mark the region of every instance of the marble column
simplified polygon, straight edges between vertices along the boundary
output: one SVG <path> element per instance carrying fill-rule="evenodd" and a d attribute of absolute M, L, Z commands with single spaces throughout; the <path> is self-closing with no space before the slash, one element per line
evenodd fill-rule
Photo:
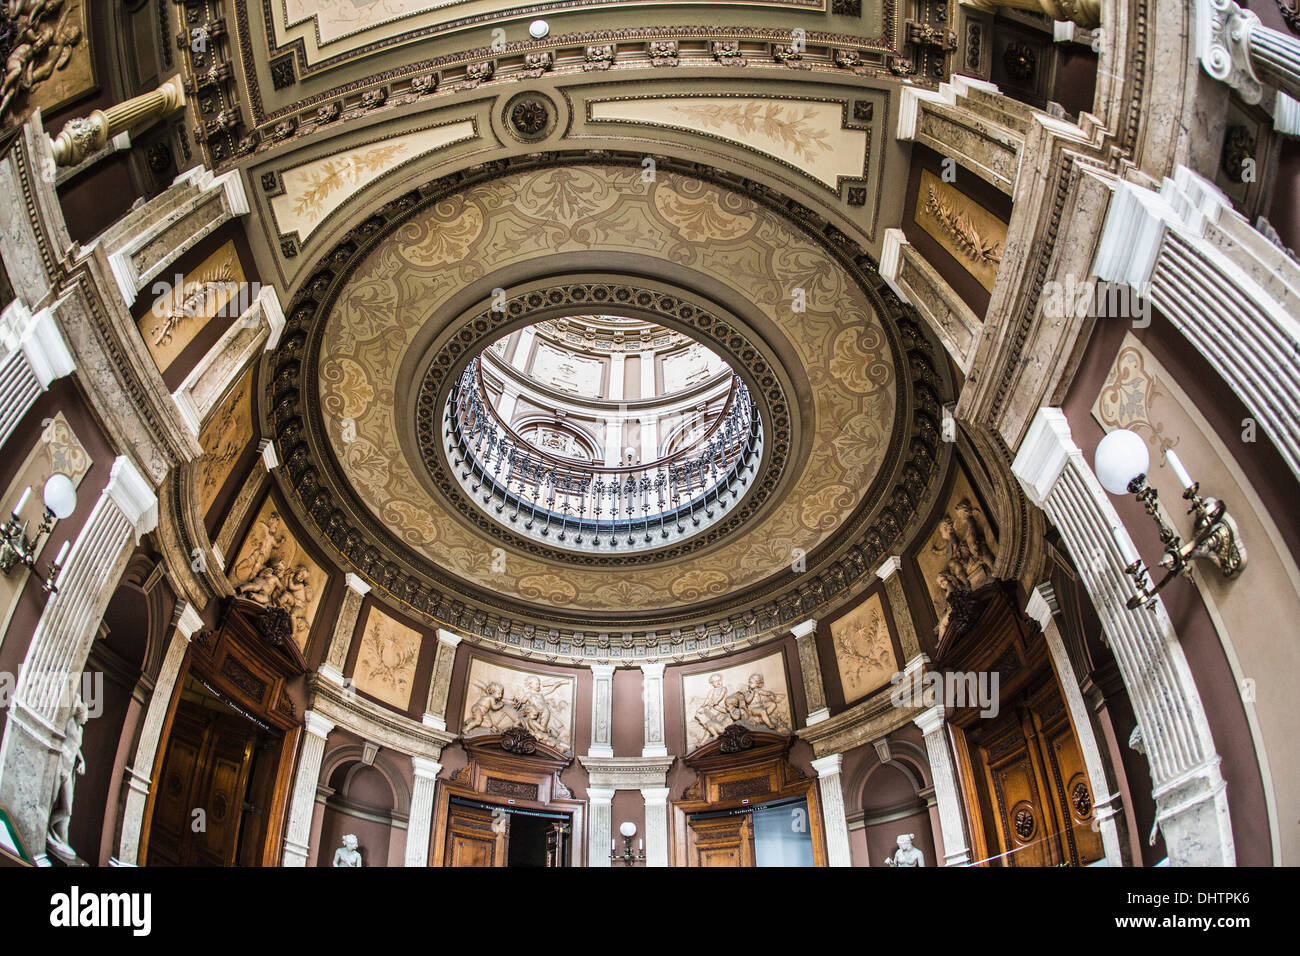
<path fill-rule="evenodd" d="M 172 114 L 186 106 L 186 98 L 182 79 L 179 74 L 166 81 L 152 92 L 138 96 L 104 110 L 95 110 L 87 117 L 70 120 L 56 138 L 52 138 L 52 152 L 56 163 L 61 166 L 76 165 L 89 155 L 105 147 L 113 137 L 143 124 Z"/>
<path fill-rule="evenodd" d="M 105 611 L 130 558 L 137 538 L 157 526 L 158 508 L 152 487 L 124 455 L 114 461 L 109 481 L 73 545 L 59 580 L 59 590 L 48 598 L 22 664 L 0 750 L 0 801 L 8 805 L 23 841 L 37 853 L 45 846 L 45 833 L 66 723 L 74 703 L 71 686 L 83 669 Z"/>
<path fill-rule="evenodd" d="M 1183 165 L 1155 191 L 1126 181 L 1116 182 L 1092 269 L 1098 278 L 1125 285 L 1159 309 L 1169 322 L 1219 374 L 1273 442 L 1295 478 L 1300 481 L 1300 404 L 1279 383 L 1300 381 L 1300 328 L 1296 324 L 1293 285 L 1296 267 L 1286 252 L 1264 239 L 1216 185 Z"/>
<path fill-rule="evenodd" d="M 796 640 L 796 645 L 806 700 L 807 712 L 806 726 L 811 726 L 829 718 L 829 712 L 826 701 L 819 654 L 816 643 L 816 620 L 809 619 L 793 626 L 791 631 Z"/>
<path fill-rule="evenodd" d="M 364 598 L 372 587 L 352 572 L 345 575 L 345 590 L 324 662 L 319 666 L 319 674 L 340 686 L 344 685 L 343 672 Z"/>
<path fill-rule="evenodd" d="M 661 662 L 640 664 L 643 677 L 643 693 L 644 733 L 642 757 L 663 757 L 667 755 L 663 706 L 663 679 L 665 664 Z"/>
<path fill-rule="evenodd" d="M 58 329 L 53 313 L 55 307 L 40 310 L 34 317 L 21 300 L 15 299 L 0 316 L 0 345 L 5 355 L 0 361 L 0 447 L 5 443 L 16 426 L 39 396 L 55 380 L 75 371 L 75 361 Z"/>
<path fill-rule="evenodd" d="M 307 862 L 312 821 L 320 772 L 328 735 L 336 725 L 313 710 L 305 713 L 301 747 L 292 790 L 281 865 L 285 867 L 305 867 Z"/>
<path fill-rule="evenodd" d="M 603 663 L 590 664 L 593 677 L 592 710 L 592 735 L 588 752 L 588 756 L 606 758 L 613 757 L 612 741 L 612 700 L 613 694 L 612 681 L 615 668 L 613 664 Z"/>
<path fill-rule="evenodd" d="M 877 569 L 876 574 L 884 583 L 886 595 L 901 646 L 904 663 L 909 663 L 922 654 L 907 598 L 904 592 L 900 575 L 901 561 L 900 556 L 891 556 Z"/>
<path fill-rule="evenodd" d="M 945 866 L 967 865 L 970 861 L 964 815 L 958 793 L 958 783 L 954 762 L 947 737 L 945 710 L 941 703 L 921 713 L 914 721 L 923 734 L 930 766 L 945 854 Z"/>
<path fill-rule="evenodd" d="M 645 866 L 650 867 L 667 867 L 669 863 L 668 810 L 667 800 L 670 792 L 668 787 L 643 788 L 640 791 L 644 800 L 645 814 Z"/>
<path fill-rule="evenodd" d="M 822 814 L 827 846 L 827 865 L 833 867 L 848 867 L 852 864 L 841 773 L 843 754 L 832 754 L 812 761 L 812 767 L 817 774 L 822 807 Z"/>
<path fill-rule="evenodd" d="M 1244 101 L 1253 104 L 1261 101 L 1265 85 L 1294 97 L 1300 97 L 1300 39 L 1262 25 L 1257 15 L 1230 0 L 1195 0 L 1195 34 L 1196 50 L 1202 66 L 1208 74 L 1232 87 Z"/>
<path fill-rule="evenodd" d="M 152 784 L 151 776 L 155 765 L 162 731 L 184 660 L 192 637 L 202 625 L 201 617 L 192 605 L 186 602 L 178 606 L 173 616 L 174 630 L 158 675 L 139 734 L 134 759 L 126 774 L 127 791 L 117 854 L 112 861 L 113 865 L 134 866 L 137 862 L 140 839 L 142 835 L 145 809 Z"/>
<path fill-rule="evenodd" d="M 589 805 L 589 834 L 587 864 L 590 867 L 610 867 L 611 842 L 612 838 L 612 801 L 615 790 L 611 788 L 589 786 L 587 790 Z"/>
<path fill-rule="evenodd" d="M 1033 589 L 1025 610 L 1026 615 L 1039 623 L 1061 688 L 1084 763 L 1091 792 L 1093 821 L 1102 839 L 1107 865 L 1123 866 L 1122 844 L 1115 818 L 1119 811 L 1120 796 L 1111 794 L 1100 749 L 1091 719 L 1091 715 L 1082 695 L 1076 674 L 1055 619 L 1060 610 L 1051 583 L 1043 582 Z"/>
<path fill-rule="evenodd" d="M 1163 602 L 1158 596 L 1152 609 L 1129 610 L 1125 605 L 1134 588 L 1126 573 L 1121 540 L 1128 536 L 1109 498 L 1073 441 L 1065 414 L 1058 408 L 1039 408 L 1011 468 L 1032 502 L 1042 509 L 1061 535 L 1095 608 L 1123 679 L 1148 759 L 1159 824 L 1172 865 L 1234 865 L 1235 851 L 1224 779 L 1201 697 Z"/>
<path fill-rule="evenodd" d="M 462 639 L 459 635 L 444 629 L 438 629 L 438 644 L 426 707 L 422 720 L 425 725 L 439 731 L 446 731 L 446 711 L 453 667 L 457 649 Z"/>
<path fill-rule="evenodd" d="M 404 866 L 409 867 L 426 867 L 428 863 L 437 780 L 442 765 L 437 761 L 413 755 L 414 784 L 408 821 Z"/>

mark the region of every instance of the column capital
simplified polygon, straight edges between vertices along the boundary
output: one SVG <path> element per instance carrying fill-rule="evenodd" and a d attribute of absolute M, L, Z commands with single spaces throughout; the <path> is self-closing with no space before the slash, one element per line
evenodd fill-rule
<path fill-rule="evenodd" d="M 811 762 L 812 767 L 819 777 L 830 777 L 840 774 L 843 762 L 843 754 L 835 753 L 816 759 Z"/>
<path fill-rule="evenodd" d="M 1033 420 L 1012 465 L 1012 472 L 1017 477 L 1031 501 L 1042 508 L 1072 456 L 1082 454 L 1073 441 L 1068 422 L 1062 410 L 1055 407 L 1040 407 Z"/>
<path fill-rule="evenodd" d="M 442 764 L 435 760 L 429 758 L 412 755 L 410 759 L 412 763 L 414 775 L 417 779 L 436 779 L 442 768 Z"/>
<path fill-rule="evenodd" d="M 875 572 L 877 577 L 882 581 L 886 580 L 901 570 L 902 564 L 900 555 L 891 555 L 885 560 Z"/>
<path fill-rule="evenodd" d="M 336 725 L 317 711 L 307 710 L 304 715 L 304 725 L 308 734 L 321 738 L 326 738 Z"/>
<path fill-rule="evenodd" d="M 1050 582 L 1042 582 L 1032 590 L 1025 609 L 1026 615 L 1037 621 L 1042 629 L 1046 630 L 1050 621 L 1059 611 L 1059 605 L 1053 588 Z"/>
<path fill-rule="evenodd" d="M 264 466 L 268 472 L 279 466 L 280 464 L 274 443 L 269 440 L 265 440 L 261 449 L 261 455 Z"/>
<path fill-rule="evenodd" d="M 611 679 L 616 668 L 614 664 L 610 663 L 592 663 L 588 665 L 593 675 L 596 680 L 606 680 Z"/>
<path fill-rule="evenodd" d="M 945 708 L 943 704 L 937 704 L 921 712 L 913 721 L 923 734 L 927 736 L 932 733 L 942 730 L 945 723 Z"/>
<path fill-rule="evenodd" d="M 587 794 L 589 802 L 594 805 L 611 805 L 615 789 L 606 787 L 589 787 L 587 789 Z"/>
<path fill-rule="evenodd" d="M 1230 0 L 1195 0 L 1194 26 L 1196 51 L 1202 66 L 1209 75 L 1238 91 L 1243 100 L 1251 104 L 1258 103 L 1262 96 L 1262 86 L 1252 67 L 1249 51 L 1249 34 L 1253 30 L 1261 27 L 1259 17 Z"/>
<path fill-rule="evenodd" d="M 265 285 L 260 288 L 256 302 L 267 325 L 269 332 L 264 351 L 273 351 L 278 345 L 281 334 L 286 325 L 286 320 L 278 294 L 273 286 Z"/>
<path fill-rule="evenodd" d="M 817 619 L 808 619 L 799 623 L 790 628 L 791 632 L 795 638 L 801 638 L 813 634 L 817 626 Z"/>
<path fill-rule="evenodd" d="M 665 670 L 665 662 L 660 661 L 658 662 L 646 662 L 639 664 L 639 668 L 646 677 L 655 678 L 662 678 Z"/>
<path fill-rule="evenodd" d="M 455 648 L 462 642 L 463 638 L 455 633 L 445 629 L 439 628 L 437 632 L 437 636 L 440 643 L 451 648 Z"/>
<path fill-rule="evenodd" d="M 109 496 L 134 527 L 137 537 L 154 530 L 158 522 L 158 499 L 152 487 L 127 456 L 118 456 L 112 467 L 109 481 L 104 493 Z"/>
<path fill-rule="evenodd" d="M 670 788 L 666 787 L 644 787 L 640 789 L 646 807 L 659 807 L 666 806 L 667 800 L 670 793 Z"/>
<path fill-rule="evenodd" d="M 178 605 L 173 615 L 173 621 L 178 631 L 188 643 L 203 624 L 202 617 L 190 602 L 186 601 Z"/>
<path fill-rule="evenodd" d="M 364 597 L 371 590 L 372 586 L 354 573 L 347 573 L 345 576 L 345 583 L 347 588 Z"/>

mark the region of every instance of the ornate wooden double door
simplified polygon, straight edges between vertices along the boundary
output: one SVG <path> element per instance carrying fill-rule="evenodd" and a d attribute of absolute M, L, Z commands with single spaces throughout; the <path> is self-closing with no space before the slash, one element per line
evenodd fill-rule
<path fill-rule="evenodd" d="M 455 867 L 562 867 L 568 865 L 570 821 L 567 815 L 534 815 L 513 811 L 508 807 L 475 804 L 454 799 L 449 803 L 444 852 L 444 865 Z"/>
<path fill-rule="evenodd" d="M 986 854 L 992 865 L 1011 866 L 1087 865 L 1105 857 L 1100 834 L 1093 826 L 1093 797 L 1082 757 L 1057 685 L 1049 680 L 1016 702 L 996 719 L 970 727 L 965 736 L 978 796 Z"/>

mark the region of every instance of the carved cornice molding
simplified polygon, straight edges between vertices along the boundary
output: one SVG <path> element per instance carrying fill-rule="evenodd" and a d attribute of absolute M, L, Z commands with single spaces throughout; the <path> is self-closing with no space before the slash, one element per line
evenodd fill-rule
<path fill-rule="evenodd" d="M 334 724 L 382 746 L 408 755 L 437 761 L 445 747 L 456 739 L 456 735 L 433 729 L 424 724 L 347 691 L 316 673 L 309 680 L 310 695 L 309 710 L 326 718 Z"/>
<path fill-rule="evenodd" d="M 812 745 L 815 758 L 844 753 L 851 749 L 864 746 L 912 722 L 923 709 L 915 706 L 896 706 L 891 699 L 895 687 L 890 685 L 843 711 L 820 722 L 797 730 L 795 734 Z"/>
<path fill-rule="evenodd" d="M 577 759 L 588 772 L 591 787 L 618 790 L 634 790 L 665 787 L 668 772 L 676 760 L 675 756 L 661 757 L 602 757 L 582 756 Z"/>

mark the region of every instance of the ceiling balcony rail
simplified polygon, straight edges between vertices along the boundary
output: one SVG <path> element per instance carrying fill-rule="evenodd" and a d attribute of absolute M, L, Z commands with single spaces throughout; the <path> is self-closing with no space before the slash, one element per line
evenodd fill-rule
<path fill-rule="evenodd" d="M 572 550 L 605 551 L 650 550 L 693 535 L 715 523 L 741 498 L 756 473 L 764 444 L 760 417 L 744 383 L 735 376 L 725 407 L 710 429 L 684 449 L 651 463 L 616 466 L 555 456 L 534 447 L 500 419 L 484 391 L 477 357 L 453 387 L 444 414 L 444 435 L 449 459 L 462 487 L 508 527 L 528 537 L 555 543 Z"/>

